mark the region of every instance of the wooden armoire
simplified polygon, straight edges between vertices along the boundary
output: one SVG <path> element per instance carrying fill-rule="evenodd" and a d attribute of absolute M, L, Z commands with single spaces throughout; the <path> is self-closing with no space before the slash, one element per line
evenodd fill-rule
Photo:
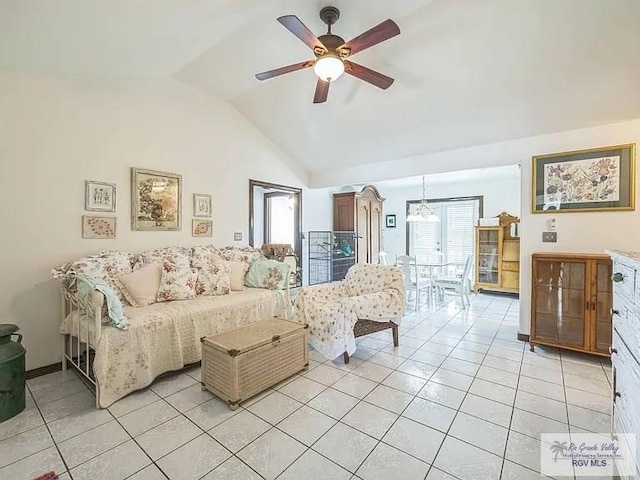
<path fill-rule="evenodd" d="M 379 253 L 382 247 L 382 220 L 384 199 L 374 186 L 369 185 L 364 187 L 360 192 L 344 192 L 334 194 L 334 211 L 333 230 L 354 232 L 356 239 L 356 263 L 379 263 Z"/>

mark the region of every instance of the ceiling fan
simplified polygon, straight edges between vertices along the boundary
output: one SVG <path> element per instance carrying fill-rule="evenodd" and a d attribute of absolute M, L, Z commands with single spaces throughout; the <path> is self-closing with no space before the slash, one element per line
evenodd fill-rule
<path fill-rule="evenodd" d="M 344 72 L 382 89 L 386 89 L 393 83 L 394 79 L 346 59 L 352 55 L 378 44 L 400 34 L 400 30 L 397 24 L 389 19 L 385 21 L 347 42 L 339 36 L 332 34 L 332 26 L 339 20 L 340 13 L 337 8 L 329 6 L 321 9 L 320 18 L 328 27 L 327 34 L 317 37 L 294 15 L 281 16 L 277 19 L 281 24 L 313 50 L 316 59 L 298 63 L 256 74 L 257 80 L 265 80 L 288 73 L 312 67 L 318 78 L 313 103 L 326 102 L 330 83 L 337 80 Z"/>

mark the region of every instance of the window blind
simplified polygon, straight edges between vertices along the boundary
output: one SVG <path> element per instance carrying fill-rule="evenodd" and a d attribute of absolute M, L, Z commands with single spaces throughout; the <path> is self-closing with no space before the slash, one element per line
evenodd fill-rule
<path fill-rule="evenodd" d="M 457 200 L 441 202 L 430 202 L 430 206 L 440 218 L 441 222 L 413 222 L 409 224 L 409 254 L 417 257 L 418 263 L 438 263 L 442 261 L 458 263 L 464 263 L 469 255 L 474 255 L 475 247 L 475 228 L 479 214 L 479 200 Z M 410 213 L 418 208 L 420 204 L 410 204 Z M 442 255 L 437 254 L 442 251 Z"/>

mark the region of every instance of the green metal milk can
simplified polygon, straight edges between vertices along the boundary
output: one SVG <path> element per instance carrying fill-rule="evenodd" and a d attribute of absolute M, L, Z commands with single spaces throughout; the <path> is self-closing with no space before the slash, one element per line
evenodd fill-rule
<path fill-rule="evenodd" d="M 25 409 L 25 359 L 26 351 L 21 343 L 23 335 L 15 333 L 20 327 L 12 324 L 0 324 L 0 422 L 10 419 Z M 12 335 L 17 336 L 17 341 L 12 341 Z"/>

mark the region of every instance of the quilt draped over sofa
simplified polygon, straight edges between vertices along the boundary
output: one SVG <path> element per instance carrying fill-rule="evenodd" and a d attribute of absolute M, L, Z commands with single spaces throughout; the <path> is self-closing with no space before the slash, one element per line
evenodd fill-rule
<path fill-rule="evenodd" d="M 351 356 L 356 350 L 355 339 L 353 329 L 358 319 L 398 323 L 403 315 L 405 306 L 405 289 L 402 271 L 395 266 L 364 264 L 357 264 L 350 268 L 344 280 L 327 284 L 303 287 L 297 295 L 294 310 L 294 318 L 297 322 L 309 324 L 309 342 L 319 353 L 331 360 L 346 352 Z"/>

